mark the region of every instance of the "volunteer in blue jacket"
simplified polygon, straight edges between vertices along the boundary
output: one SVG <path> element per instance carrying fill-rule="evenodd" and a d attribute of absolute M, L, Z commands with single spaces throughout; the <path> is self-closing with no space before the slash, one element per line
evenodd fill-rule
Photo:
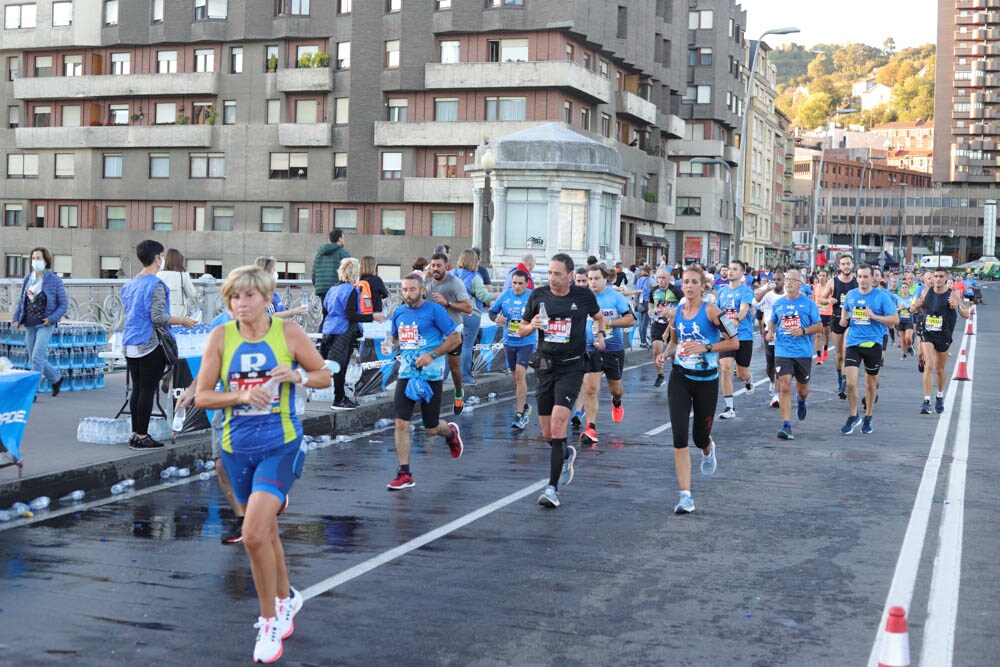
<path fill-rule="evenodd" d="M 161 449 L 164 445 L 147 435 L 155 396 L 167 362 L 156 331 L 157 327 L 164 328 L 170 325 L 182 325 L 189 328 L 196 326 L 195 320 L 185 316 L 172 316 L 169 307 L 169 289 L 156 275 L 164 263 L 164 246 L 155 240 L 144 240 L 136 246 L 136 256 L 145 268 L 122 288 L 122 299 L 125 309 L 125 321 L 123 329 L 123 339 L 127 368 L 131 382 L 130 412 L 132 432 L 128 447 L 134 450 Z"/>
<path fill-rule="evenodd" d="M 510 369 L 514 385 L 517 411 L 511 427 L 523 431 L 528 426 L 531 409 L 527 401 L 527 388 L 526 375 L 530 357 L 535 348 L 535 337 L 521 338 L 518 332 L 525 306 L 531 293 L 527 288 L 530 275 L 525 271 L 518 269 L 511 274 L 511 289 L 506 291 L 494 302 L 489 311 L 489 315 L 496 324 L 504 329 L 503 342 L 507 368 Z"/>
<path fill-rule="evenodd" d="M 485 306 L 489 306 L 493 301 L 493 297 L 486 288 L 479 270 L 479 258 L 474 249 L 464 249 L 459 257 L 458 266 L 450 272 L 461 280 L 470 296 L 472 304 L 472 314 L 463 315 L 463 340 L 461 352 L 460 363 L 463 384 L 474 384 L 473 370 L 474 350 L 481 323 L 482 312 Z"/>
<path fill-rule="evenodd" d="M 26 347 L 31 369 L 43 374 L 51 384 L 51 395 L 55 398 L 60 392 L 63 377 L 47 359 L 47 346 L 59 321 L 65 313 L 68 305 L 63 279 L 51 272 L 52 256 L 48 248 L 36 247 L 30 253 L 31 272 L 24 278 L 21 295 L 14 312 L 12 324 L 14 328 L 24 327 Z"/>

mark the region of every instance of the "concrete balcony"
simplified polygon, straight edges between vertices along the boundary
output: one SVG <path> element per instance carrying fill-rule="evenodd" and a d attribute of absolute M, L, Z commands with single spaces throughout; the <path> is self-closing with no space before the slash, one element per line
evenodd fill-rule
<path fill-rule="evenodd" d="M 658 118 L 656 105 L 628 91 L 615 91 L 615 96 L 616 112 L 629 117 L 637 121 L 651 125 L 655 124 Z"/>
<path fill-rule="evenodd" d="M 724 148 L 723 159 L 732 165 L 738 165 L 740 161 L 740 149 L 733 146 L 725 146 Z"/>
<path fill-rule="evenodd" d="M 491 138 L 495 138 L 542 124 L 547 121 L 460 121 L 456 122 L 438 121 L 403 123 L 383 121 L 376 121 L 374 145 L 379 146 L 480 146 Z"/>
<path fill-rule="evenodd" d="M 333 90 L 332 69 L 328 67 L 324 68 L 307 68 L 281 69 L 275 75 L 277 79 L 276 83 L 278 91 L 283 93 L 294 92 L 329 92 Z"/>
<path fill-rule="evenodd" d="M 178 73 L 166 74 L 104 75 L 72 77 L 43 77 L 19 78 L 14 81 L 14 98 L 30 100 L 99 98 L 111 97 L 216 95 L 218 87 L 217 73 Z"/>
<path fill-rule="evenodd" d="M 658 116 L 657 126 L 667 134 L 669 138 L 678 139 L 684 139 L 686 126 L 685 121 L 676 115 L 659 113 Z"/>
<path fill-rule="evenodd" d="M 15 129 L 15 144 L 18 149 L 107 148 L 149 148 L 190 147 L 207 148 L 212 145 L 212 125 L 163 125 L 159 126 L 118 126 L 19 128 Z"/>
<path fill-rule="evenodd" d="M 530 62 L 518 61 L 498 63 L 468 62 L 443 64 L 429 63 L 425 65 L 425 88 L 432 90 L 451 90 L 468 89 L 485 90 L 511 88 L 559 88 L 572 91 L 595 103 L 610 103 L 610 82 L 580 65 L 567 61 L 540 61 Z"/>
<path fill-rule="evenodd" d="M 280 123 L 278 129 L 278 143 L 283 146 L 297 147 L 301 146 L 314 147 L 331 146 L 331 125 L 323 123 L 308 124 Z"/>
<path fill-rule="evenodd" d="M 681 140 L 683 141 L 672 142 L 669 146 L 670 155 L 678 157 L 707 157 L 722 158 L 724 154 L 724 142 L 721 140 Z"/>
<path fill-rule="evenodd" d="M 473 196 L 474 186 L 471 178 L 426 178 L 404 177 L 403 182 L 403 200 L 408 203 L 415 202 L 461 204 L 473 204 Z"/>

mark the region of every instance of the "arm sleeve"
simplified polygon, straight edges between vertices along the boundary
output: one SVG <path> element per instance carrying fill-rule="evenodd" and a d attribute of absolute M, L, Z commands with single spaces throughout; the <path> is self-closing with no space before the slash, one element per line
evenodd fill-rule
<path fill-rule="evenodd" d="M 162 281 L 154 287 L 151 295 L 150 308 L 150 316 L 152 321 L 155 325 L 164 326 L 169 325 L 171 317 L 166 311 L 166 288 Z"/>
<path fill-rule="evenodd" d="M 373 322 L 373 314 L 360 314 L 358 304 L 359 304 L 358 293 L 356 289 L 352 289 L 349 293 L 345 307 L 345 314 L 348 320 L 352 323 L 369 323 Z"/>

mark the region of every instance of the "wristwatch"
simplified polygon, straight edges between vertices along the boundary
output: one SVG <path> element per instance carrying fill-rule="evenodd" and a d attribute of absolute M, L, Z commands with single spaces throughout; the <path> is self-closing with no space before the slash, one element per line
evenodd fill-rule
<path fill-rule="evenodd" d="M 305 385 L 309 382 L 309 377 L 307 372 L 304 368 L 300 367 L 297 369 L 299 376 L 300 380 L 300 384 Z"/>
<path fill-rule="evenodd" d="M 713 346 L 713 344 L 711 343 L 707 343 L 705 344 L 706 348 L 706 352 L 712 352 Z"/>
<path fill-rule="evenodd" d="M 434 359 L 438 358 L 438 354 L 437 354 L 436 350 L 433 350 L 429 352 L 432 357 L 432 359 Z"/>

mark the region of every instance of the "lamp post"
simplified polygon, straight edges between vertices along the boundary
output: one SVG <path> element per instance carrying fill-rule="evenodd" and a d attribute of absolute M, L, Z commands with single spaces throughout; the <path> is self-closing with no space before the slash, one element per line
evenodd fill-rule
<path fill-rule="evenodd" d="M 796 196 L 794 197 L 785 197 L 780 200 L 784 203 L 789 203 L 798 204 L 803 203 L 807 204 L 810 202 L 809 198 L 802 196 Z M 794 243 L 793 245 L 793 252 L 794 250 Z M 808 215 L 808 209 L 807 212 Z"/>
<path fill-rule="evenodd" d="M 496 163 L 496 159 L 491 149 L 487 147 L 481 158 L 481 165 L 485 172 L 484 187 L 482 198 L 483 213 L 482 226 L 482 249 L 484 264 L 488 267 L 492 267 L 492 225 L 494 213 L 492 198 L 491 181 L 490 177 Z"/>
<path fill-rule="evenodd" d="M 820 160 L 816 179 L 812 217 L 810 246 L 811 250 L 810 263 L 810 268 L 815 270 L 816 264 L 818 221 L 819 201 L 825 154 L 826 145 L 829 139 L 831 122 L 835 116 L 846 114 L 857 113 L 857 109 L 852 108 L 836 109 L 826 121 L 826 131 L 821 148 Z"/>
<path fill-rule="evenodd" d="M 739 259 L 739 243 L 741 242 L 742 226 L 742 219 L 738 212 L 734 181 L 734 174 L 732 166 L 725 160 L 718 158 L 695 157 L 691 159 L 691 164 L 710 165 L 718 165 L 724 167 L 729 173 L 730 196 L 733 207 L 733 246 L 730 250 L 730 254 L 729 261 Z"/>
<path fill-rule="evenodd" d="M 906 187 L 909 185 L 904 182 L 896 182 L 891 186 L 890 193 L 896 188 L 902 188 L 900 206 L 901 210 L 899 231 L 898 240 L 898 259 L 900 263 L 900 267 L 902 267 L 904 258 L 903 253 L 903 239 L 905 220 Z"/>
<path fill-rule="evenodd" d="M 871 155 L 869 150 L 869 155 L 864 161 L 860 177 L 859 183 L 853 234 L 853 251 L 859 262 L 863 260 L 860 254 L 860 234 L 859 225 L 861 210 L 861 203 L 865 174 L 865 167 L 871 167 L 868 169 L 869 183 L 869 191 L 870 187 L 871 174 L 873 167 L 872 161 L 878 159 L 886 159 L 885 156 L 875 156 Z"/>

